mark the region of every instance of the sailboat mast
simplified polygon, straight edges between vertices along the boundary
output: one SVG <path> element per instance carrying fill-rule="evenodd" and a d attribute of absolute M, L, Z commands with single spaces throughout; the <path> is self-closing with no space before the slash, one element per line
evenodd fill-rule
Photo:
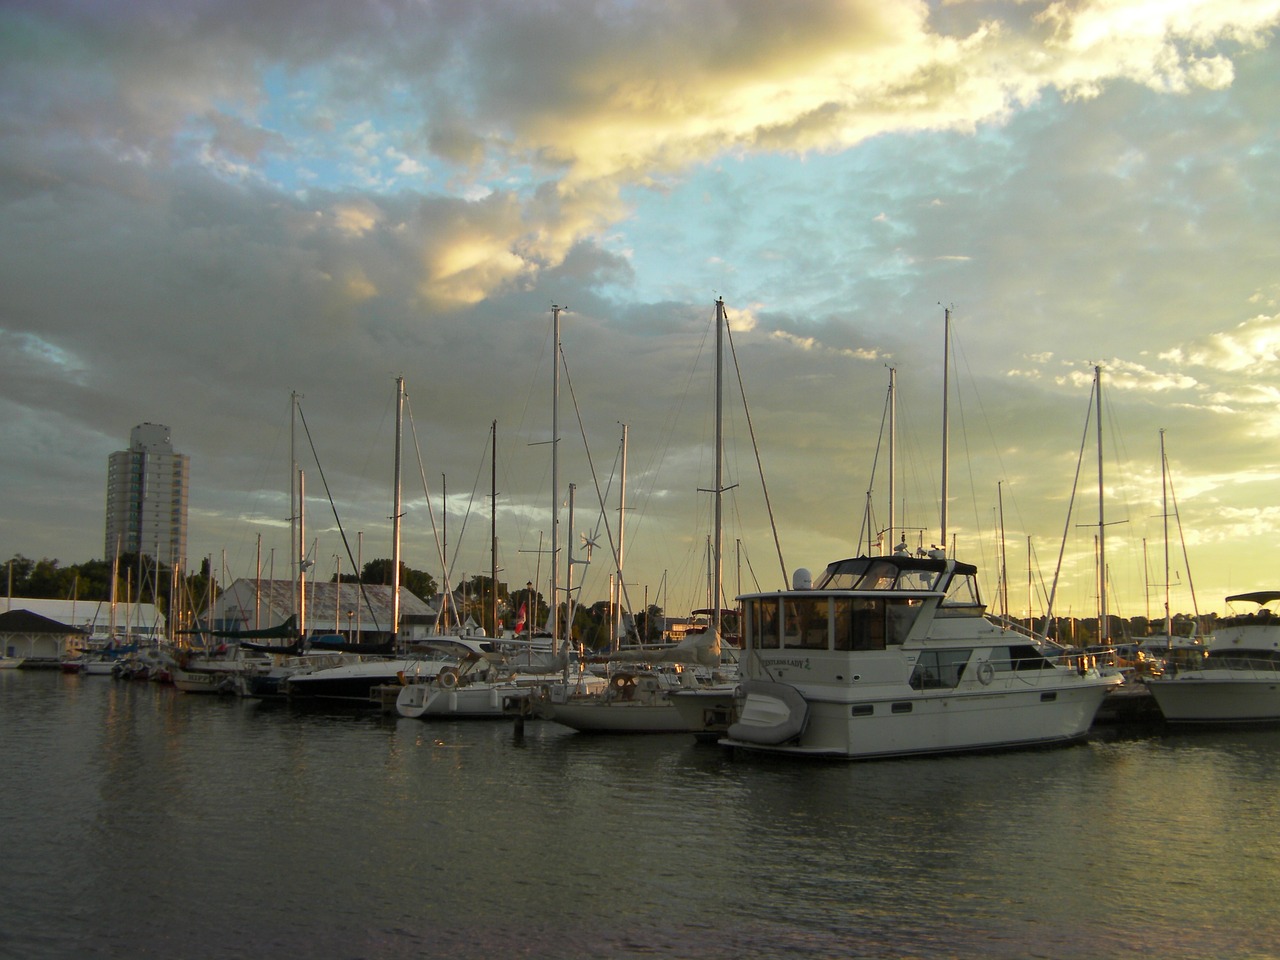
<path fill-rule="evenodd" d="M 1097 428 L 1098 501 L 1098 523 L 1099 527 L 1098 542 L 1099 586 L 1099 643 L 1109 643 L 1110 633 L 1107 600 L 1107 572 L 1105 544 L 1103 437 L 1103 407 L 1101 373 L 1101 365 L 1095 365 Z"/>
<path fill-rule="evenodd" d="M 950 308 L 945 308 L 944 313 L 944 358 L 943 381 L 942 450 L 941 506 L 941 532 L 939 545 L 944 552 L 947 548 L 948 529 L 949 465 L 949 372 L 950 350 Z"/>
<path fill-rule="evenodd" d="M 299 637 L 306 638 L 306 598 L 305 581 L 306 561 L 305 540 L 305 482 L 303 470 L 298 469 L 296 474 L 297 486 L 297 540 L 295 548 L 298 559 L 296 580 L 295 585 L 298 617 Z"/>
<path fill-rule="evenodd" d="M 727 322 L 723 299 L 718 297 L 716 304 L 717 313 L 716 334 L 715 461 L 714 526 L 712 561 L 713 565 L 712 578 L 714 589 L 711 606 L 712 627 L 717 637 L 721 633 L 721 587 L 723 571 L 722 547 L 723 451 L 723 349 L 724 329 Z"/>
<path fill-rule="evenodd" d="M 570 483 L 568 487 L 568 540 L 566 550 L 565 578 L 566 614 L 565 643 L 565 650 L 569 648 L 572 642 L 572 631 L 575 613 L 574 605 L 573 566 L 575 561 L 573 557 L 574 515 L 576 491 L 576 484 Z"/>
<path fill-rule="evenodd" d="M 398 645 L 398 634 L 400 622 L 400 595 L 401 507 L 402 490 L 401 486 L 402 428 L 404 392 L 404 377 L 396 377 L 396 419 L 395 424 L 392 535 L 392 567 L 391 628 L 393 645 Z"/>
<path fill-rule="evenodd" d="M 1167 461 L 1165 447 L 1165 431 L 1162 427 L 1159 432 L 1161 457 L 1162 491 L 1162 510 L 1164 545 L 1164 592 L 1165 634 L 1168 643 L 1172 645 L 1172 629 L 1170 599 L 1170 580 L 1169 539 L 1168 522 L 1169 516 L 1167 494 L 1168 489 L 1167 478 Z"/>
<path fill-rule="evenodd" d="M 888 456 L 888 543 L 888 549 L 881 552 L 889 553 L 897 549 L 894 535 L 895 527 L 895 500 L 896 496 L 895 479 L 896 437 L 896 368 L 889 367 L 889 433 Z"/>
<path fill-rule="evenodd" d="M 290 396 L 291 411 L 290 416 L 290 463 L 288 472 L 290 495 L 290 516 L 289 521 L 291 525 L 290 548 L 290 572 L 292 595 L 292 607 L 295 612 L 300 612 L 298 581 L 300 559 L 297 547 L 299 540 L 297 529 L 299 516 L 297 495 L 298 465 L 296 454 L 296 419 L 299 394 L 294 390 Z"/>
<path fill-rule="evenodd" d="M 559 651 L 559 613 L 555 585 L 558 574 L 559 530 L 559 464 L 558 460 L 560 375 L 559 369 L 560 331 L 560 315 L 562 308 L 553 304 L 553 362 L 552 431 L 552 475 L 551 554 L 552 586 L 550 602 L 550 631 L 555 652 Z"/>
<path fill-rule="evenodd" d="M 610 649 L 615 650 L 620 641 L 621 629 L 622 599 L 624 594 L 623 575 L 625 535 L 625 517 L 628 435 L 628 424 L 622 423 L 620 470 L 620 485 L 618 515 L 618 534 L 617 579 L 612 600 L 613 614 Z"/>
<path fill-rule="evenodd" d="M 1002 614 L 1006 619 L 1009 614 L 1009 593 L 1005 531 L 1002 486 L 1004 481 L 998 481 L 998 519 L 1000 543 L 999 549 L 1000 555 L 999 562 L 1001 609 Z"/>
<path fill-rule="evenodd" d="M 497 579 L 498 565 L 497 556 L 498 542 L 496 530 L 497 496 L 496 465 L 496 418 L 491 425 L 491 608 L 493 637 L 499 636 L 498 621 L 498 583 Z"/>

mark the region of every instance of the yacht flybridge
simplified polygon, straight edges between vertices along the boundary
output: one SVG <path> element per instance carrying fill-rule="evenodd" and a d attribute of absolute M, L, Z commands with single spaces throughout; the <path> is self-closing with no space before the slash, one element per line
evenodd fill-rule
<path fill-rule="evenodd" d="M 1045 640 L 990 620 L 980 599 L 975 566 L 936 556 L 898 554 L 836 561 L 812 584 L 806 571 L 797 571 L 792 589 L 742 595 L 744 646 L 740 662 L 743 679 L 733 696 L 731 723 L 721 743 L 735 748 L 854 759 L 1010 748 L 1066 743 L 1085 736 L 1105 695 L 1122 682 L 1121 675 Z"/>

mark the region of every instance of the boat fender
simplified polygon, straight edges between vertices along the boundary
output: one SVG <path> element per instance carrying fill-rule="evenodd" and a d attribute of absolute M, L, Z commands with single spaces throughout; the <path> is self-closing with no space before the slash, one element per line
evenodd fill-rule
<path fill-rule="evenodd" d="M 455 670 L 447 668 L 439 673 L 437 677 L 437 682 L 443 689 L 454 689 L 458 684 L 459 680 L 457 672 Z"/>
<path fill-rule="evenodd" d="M 995 671 L 993 665 L 989 662 L 982 662 L 977 669 L 977 678 L 981 684 L 985 686 L 990 684 L 993 680 Z"/>

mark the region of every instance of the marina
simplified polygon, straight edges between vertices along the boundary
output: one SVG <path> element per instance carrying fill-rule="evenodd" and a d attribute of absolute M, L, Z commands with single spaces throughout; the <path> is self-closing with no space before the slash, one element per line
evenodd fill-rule
<path fill-rule="evenodd" d="M 0 891 L 10 919 L 0 934 L 0 955 L 18 957 L 455 957 L 1060 957 L 1262 958 L 1277 956 L 1280 922 L 1264 894 L 1280 880 L 1280 838 L 1272 828 L 1280 730 L 1096 732 L 1081 744 L 1056 749 L 850 764 L 802 761 L 715 749 L 686 735 L 583 736 L 552 722 L 504 723 L 406 719 L 376 711 L 321 711 L 250 699 L 186 695 L 167 685 L 16 669 L 0 678 L 1 798 L 9 823 Z"/>

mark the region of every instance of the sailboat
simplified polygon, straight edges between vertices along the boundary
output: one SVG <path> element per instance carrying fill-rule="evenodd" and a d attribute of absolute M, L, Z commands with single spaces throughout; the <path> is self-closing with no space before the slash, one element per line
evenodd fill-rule
<path fill-rule="evenodd" d="M 979 593 L 977 567 L 947 557 L 947 378 L 944 374 L 942 527 L 939 546 L 925 555 L 862 556 L 831 562 L 815 581 L 804 568 L 794 572 L 791 588 L 743 595 L 743 675 L 727 734 L 719 743 L 735 749 L 802 756 L 860 759 L 1050 745 L 1074 741 L 1086 735 L 1107 692 L 1122 683 L 1121 676 L 1017 627 L 989 618 Z M 949 345 L 950 310 L 945 320 Z"/>
<path fill-rule="evenodd" d="M 722 581 L 723 409 L 723 343 L 726 320 L 723 299 L 716 300 L 715 458 L 714 527 L 712 542 L 712 577 L 714 593 L 710 621 L 704 630 L 692 634 L 673 646 L 624 648 L 605 657 L 609 671 L 609 687 L 601 693 L 554 698 L 541 704 L 541 716 L 583 732 L 636 733 L 692 732 L 702 728 L 707 715 L 701 704 L 681 709 L 676 701 L 676 692 L 708 692 L 700 674 L 713 678 L 721 659 L 721 610 L 719 601 Z M 727 693 L 732 684 L 720 683 L 709 693 L 718 699 Z"/>
<path fill-rule="evenodd" d="M 536 640 L 464 634 L 430 636 L 422 644 L 427 650 L 447 659 L 448 665 L 427 674 L 418 669 L 405 673 L 394 706 L 401 717 L 424 719 L 435 717 L 466 718 L 501 718 L 525 712 L 525 704 L 545 687 L 570 683 L 570 667 L 566 651 L 549 650 Z M 491 427 L 491 589 L 491 621 L 498 635 L 497 586 L 496 479 L 497 421 Z M 601 691 L 606 681 L 577 669 L 572 689 L 581 693 Z"/>
<path fill-rule="evenodd" d="M 285 678 L 283 685 L 289 701 L 299 703 L 337 703 L 375 707 L 374 690 L 379 687 L 399 684 L 408 671 L 416 671 L 421 674 L 440 670 L 445 664 L 443 660 L 434 659 L 358 655 L 340 665 L 296 673 Z M 400 619 L 400 575 L 401 455 L 404 393 L 404 378 L 399 376 L 396 380 L 396 403 L 392 530 L 391 638 L 393 646 L 398 646 Z"/>

